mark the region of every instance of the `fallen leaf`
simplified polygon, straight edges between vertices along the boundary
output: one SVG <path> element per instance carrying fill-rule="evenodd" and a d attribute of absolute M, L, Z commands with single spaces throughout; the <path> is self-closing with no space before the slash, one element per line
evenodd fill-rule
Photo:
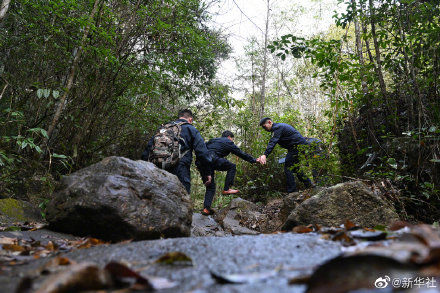
<path fill-rule="evenodd" d="M 133 279 L 129 282 L 130 288 L 138 290 L 152 290 L 153 288 L 148 279 L 145 278 L 138 273 L 134 271 L 126 266 L 117 262 L 110 262 L 105 266 L 105 270 L 108 272 L 112 279 L 116 283 L 123 284 L 127 284 L 126 279 Z"/>
<path fill-rule="evenodd" d="M 15 244 L 3 244 L 2 247 L 4 250 L 13 251 L 23 252 L 27 249 L 25 247 Z"/>
<path fill-rule="evenodd" d="M 409 223 L 404 221 L 396 221 L 392 223 L 389 229 L 391 231 L 396 231 L 401 229 L 405 227 L 408 227 L 413 226 Z"/>
<path fill-rule="evenodd" d="M 234 284 L 253 283 L 261 281 L 277 275 L 278 274 L 278 270 L 272 270 L 274 271 L 264 272 L 256 272 L 244 274 L 229 274 L 223 275 L 212 272 L 211 271 L 211 275 L 218 283 L 223 284 Z"/>
<path fill-rule="evenodd" d="M 346 220 L 344 224 L 345 229 L 348 231 L 353 229 L 357 227 L 354 223 L 349 220 Z"/>
<path fill-rule="evenodd" d="M 374 231 L 362 230 L 355 230 L 349 232 L 350 236 L 354 238 L 372 241 L 377 241 L 386 239 L 387 235 L 388 234 L 382 231 L 378 231 L 372 230 Z"/>
<path fill-rule="evenodd" d="M 63 271 L 53 275 L 46 280 L 38 289 L 35 293 L 51 293 L 72 292 L 76 292 L 80 291 L 105 289 L 111 286 L 111 281 L 110 277 L 106 271 L 101 269 L 94 264 L 90 263 L 81 263 L 68 266 Z"/>
<path fill-rule="evenodd" d="M 49 241 L 47 245 L 46 244 L 45 248 L 50 251 L 54 251 L 55 250 L 55 246 L 53 242 L 51 241 Z"/>
<path fill-rule="evenodd" d="M 290 285 L 303 284 L 307 284 L 309 282 L 311 275 L 311 274 L 307 275 L 302 275 L 292 278 L 290 278 L 288 284 Z"/>
<path fill-rule="evenodd" d="M 332 236 L 331 240 L 335 241 L 339 241 L 343 242 L 344 245 L 353 245 L 355 244 L 352 238 L 344 231 L 339 231 L 341 232 L 338 232 Z"/>
<path fill-rule="evenodd" d="M 192 265 L 192 259 L 185 254 L 181 252 L 170 252 L 163 255 L 156 260 L 155 263 L 166 264 L 179 264 Z"/>
<path fill-rule="evenodd" d="M 347 253 L 347 255 L 376 255 L 391 258 L 403 263 L 422 263 L 429 255 L 429 249 L 421 243 L 413 242 L 394 242 L 386 246 L 370 246 L 359 249 L 352 252 Z"/>
<path fill-rule="evenodd" d="M 0 244 L 16 244 L 18 243 L 18 239 L 17 238 L 13 238 L 7 237 L 2 236 L 1 238 L 0 236 Z"/>
<path fill-rule="evenodd" d="M 173 282 L 165 278 L 149 276 L 146 277 L 154 289 L 157 290 L 167 289 L 175 287 L 178 284 L 175 282 Z"/>
<path fill-rule="evenodd" d="M 305 226 L 296 226 L 293 228 L 293 232 L 298 233 L 308 233 L 313 232 L 313 229 L 309 227 Z"/>

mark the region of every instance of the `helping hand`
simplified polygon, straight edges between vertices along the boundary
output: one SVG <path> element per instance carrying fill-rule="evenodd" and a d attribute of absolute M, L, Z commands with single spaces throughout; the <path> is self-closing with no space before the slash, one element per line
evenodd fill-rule
<path fill-rule="evenodd" d="M 257 162 L 258 162 L 263 165 L 267 164 L 266 163 L 266 155 L 264 155 L 260 156 L 257 160 Z"/>

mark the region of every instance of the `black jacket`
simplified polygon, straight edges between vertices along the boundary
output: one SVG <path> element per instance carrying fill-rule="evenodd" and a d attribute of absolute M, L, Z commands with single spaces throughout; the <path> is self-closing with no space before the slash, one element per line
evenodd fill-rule
<path fill-rule="evenodd" d="M 308 144 L 305 138 L 292 126 L 288 124 L 282 123 L 274 123 L 270 131 L 273 132 L 273 135 L 269 142 L 264 155 L 268 156 L 273 150 L 277 143 L 282 147 L 290 151 L 295 151 L 298 145 L 304 145 Z"/>
<path fill-rule="evenodd" d="M 182 153 L 189 150 L 182 158 L 179 164 L 184 164 L 189 166 L 192 161 L 192 151 L 195 151 L 196 156 L 199 161 L 204 165 L 209 166 L 212 161 L 211 156 L 207 149 L 204 141 L 200 133 L 193 125 L 188 123 L 181 126 L 181 136 L 186 143 L 180 142 L 181 148 Z M 147 146 L 142 155 L 141 159 L 147 161 L 148 161 L 149 153 L 152 147 L 154 135 L 149 141 Z M 187 122 L 183 119 L 179 119 L 174 122 Z"/>
<path fill-rule="evenodd" d="M 216 158 L 223 158 L 227 156 L 231 153 L 251 163 L 255 163 L 256 159 L 252 156 L 244 152 L 238 147 L 236 146 L 234 142 L 230 140 L 226 137 L 222 137 L 216 138 L 210 140 L 206 143 L 207 149 L 211 152 L 214 162 Z"/>

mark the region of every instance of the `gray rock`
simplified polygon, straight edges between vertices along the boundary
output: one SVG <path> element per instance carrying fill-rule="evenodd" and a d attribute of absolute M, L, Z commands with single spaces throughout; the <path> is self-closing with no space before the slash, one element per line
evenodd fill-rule
<path fill-rule="evenodd" d="M 362 227 L 373 227 L 377 225 L 388 225 L 395 221 L 400 220 L 394 208 L 378 195 L 373 193 L 368 186 L 359 181 L 343 183 L 324 189 L 298 205 L 292 212 L 283 226 L 283 230 L 289 230 L 298 225 L 319 224 L 325 226 L 341 226 L 347 219 Z"/>
<path fill-rule="evenodd" d="M 233 234 L 234 235 L 255 235 L 260 233 L 255 230 L 259 227 L 258 223 L 266 221 L 266 216 L 260 213 L 257 205 L 249 201 L 240 198 L 236 198 L 231 201 L 227 207 L 218 212 L 216 216 L 216 220 L 221 224 L 225 231 Z"/>
<path fill-rule="evenodd" d="M 204 216 L 198 213 L 194 213 L 193 216 L 192 220 L 191 235 L 193 237 L 216 236 L 225 236 L 229 234 L 231 233 L 225 233 L 225 232 L 221 226 L 217 223 L 213 217 L 209 216 Z"/>
<path fill-rule="evenodd" d="M 79 263 L 88 262 L 96 263 L 101 268 L 112 261 L 122 263 L 144 276 L 151 276 L 164 278 L 177 283 L 176 287 L 159 292 L 271 292 L 278 293 L 305 292 L 305 285 L 289 285 L 288 280 L 311 272 L 313 268 L 334 257 L 338 256 L 341 252 L 341 243 L 320 239 L 320 235 L 285 233 L 280 234 L 260 235 L 254 236 L 248 235 L 229 237 L 194 237 L 140 241 L 128 243 L 101 245 L 90 248 L 80 249 L 66 253 L 62 256 Z M 8 270 L 4 270 L 0 276 L 1 292 L 15 292 L 20 279 L 25 276 L 32 276 L 35 289 L 51 275 L 35 273 L 56 256 L 49 258 L 41 258 L 30 263 L 18 266 L 13 266 Z M 221 275 L 230 274 L 264 274 L 275 271 L 275 275 L 263 281 L 245 284 L 219 284 L 212 278 L 210 271 Z M 194 265 L 190 266 L 156 264 L 156 260 L 165 254 L 174 251 L 182 252 L 191 258 Z M 64 266 L 58 266 L 60 270 Z"/>
<path fill-rule="evenodd" d="M 192 218 L 192 210 L 190 198 L 177 177 L 145 161 L 134 161 L 120 157 L 108 157 L 98 163 L 85 168 L 61 179 L 61 186 L 54 196 L 53 200 L 48 204 L 46 217 L 52 230 L 83 236 L 88 235 L 107 240 L 138 239 L 153 239 L 163 237 L 172 237 L 189 236 Z"/>
<path fill-rule="evenodd" d="M 0 223 L 8 225 L 17 222 L 44 222 L 41 213 L 40 209 L 27 202 L 10 198 L 0 199 Z"/>

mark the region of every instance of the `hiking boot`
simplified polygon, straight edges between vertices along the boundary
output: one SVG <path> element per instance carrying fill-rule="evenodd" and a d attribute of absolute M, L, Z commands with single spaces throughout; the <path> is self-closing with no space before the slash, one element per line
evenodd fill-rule
<path fill-rule="evenodd" d="M 213 209 L 209 208 L 204 208 L 201 213 L 202 215 L 207 216 L 215 214 L 215 211 Z"/>
<path fill-rule="evenodd" d="M 225 190 L 221 192 L 223 193 L 221 194 L 226 195 L 235 194 L 239 192 L 239 190 L 229 189 L 226 191 Z"/>

